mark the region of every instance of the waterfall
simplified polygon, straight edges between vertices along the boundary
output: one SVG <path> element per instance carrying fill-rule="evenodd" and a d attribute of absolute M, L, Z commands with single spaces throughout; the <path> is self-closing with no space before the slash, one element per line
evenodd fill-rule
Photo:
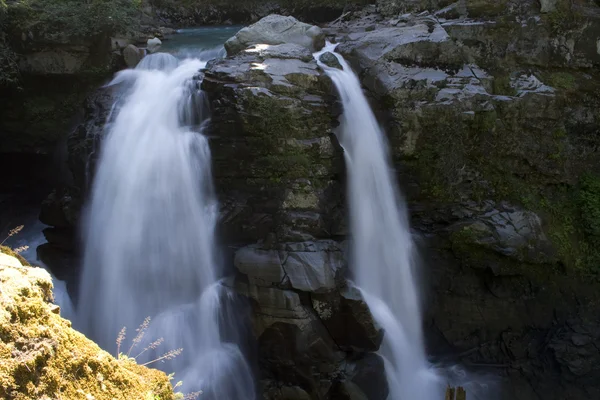
<path fill-rule="evenodd" d="M 335 54 L 344 70 L 335 69 L 318 62 L 333 81 L 340 95 L 344 110 L 338 137 L 345 154 L 347 169 L 351 236 L 351 268 L 355 283 L 362 293 L 375 319 L 386 332 L 380 353 L 384 359 L 391 400 L 438 400 L 443 398 L 443 383 L 427 360 L 423 343 L 421 307 L 415 273 L 415 250 L 410 231 L 406 206 L 393 177 L 386 139 L 371 110 L 357 77 L 342 56 Z M 329 45 L 322 51 L 314 55 L 316 59 L 325 52 L 335 50 L 335 45 Z"/>
<path fill-rule="evenodd" d="M 166 352 L 182 348 L 182 353 L 165 364 L 153 364 L 175 374 L 175 381 L 183 380 L 183 391 L 203 391 L 202 399 L 242 400 L 256 398 L 252 374 L 236 341 L 235 327 L 222 321 L 236 321 L 236 315 L 223 315 L 230 312 L 231 294 L 220 282 L 223 272 L 216 254 L 215 227 L 218 215 L 218 206 L 212 182 L 210 148 L 202 131 L 207 121 L 206 103 L 198 87 L 206 61 L 199 59 L 178 60 L 173 56 L 158 53 L 146 57 L 136 69 L 119 72 L 110 85 L 124 92 L 115 105 L 108 122 L 84 226 L 85 253 L 76 323 L 80 329 L 104 348 L 115 353 L 117 335 L 125 326 L 130 340 L 136 335 L 135 328 L 147 318 L 151 318 L 143 339 L 129 355 L 134 356 L 151 346 L 136 359 L 141 363 L 151 361 Z M 164 341 L 155 350 L 150 344 L 156 340 Z M 127 352 L 129 345 L 122 344 L 122 351 Z"/>

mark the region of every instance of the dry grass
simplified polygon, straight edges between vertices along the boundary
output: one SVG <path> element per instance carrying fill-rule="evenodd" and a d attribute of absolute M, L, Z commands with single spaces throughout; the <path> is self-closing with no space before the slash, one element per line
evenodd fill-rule
<path fill-rule="evenodd" d="M 164 343 L 164 338 L 160 338 L 153 341 L 133 357 L 131 355 L 133 351 L 143 340 L 150 324 L 151 318 L 148 316 L 136 330 L 136 336 L 133 338 L 132 343 L 126 354 L 121 353 L 121 347 L 126 338 L 126 327 L 123 327 L 119 333 L 116 340 L 117 348 L 117 359 L 120 360 L 133 361 L 137 362 L 138 357 L 147 352 L 153 350 L 155 350 Z M 140 364 L 142 366 L 148 366 L 155 363 L 174 359 L 183 352 L 183 348 L 180 348 L 168 351 L 160 356 L 144 363 Z M 176 393 L 176 395 L 178 400 L 196 400 L 203 392 L 194 392 L 188 394 Z M 182 385 L 182 382 L 178 382 L 174 387 L 175 390 Z M 168 377 L 172 378 L 173 374 Z"/>

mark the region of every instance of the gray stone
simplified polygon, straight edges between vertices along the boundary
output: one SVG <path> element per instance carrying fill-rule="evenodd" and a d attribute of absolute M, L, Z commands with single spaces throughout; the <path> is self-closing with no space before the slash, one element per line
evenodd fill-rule
<path fill-rule="evenodd" d="M 324 34 L 319 27 L 301 22 L 294 18 L 274 14 L 266 17 L 254 24 L 244 28 L 226 42 L 225 47 L 229 55 L 234 55 L 252 45 L 278 45 L 288 43 L 292 43 L 300 45 L 312 51 L 316 51 L 320 49 L 324 46 L 325 42 Z"/>
<path fill-rule="evenodd" d="M 294 291 L 263 287 L 240 282 L 236 282 L 235 287 L 237 292 L 253 300 L 256 304 L 256 306 L 261 315 L 277 318 L 298 319 L 304 319 L 308 317 L 308 313 L 306 309 L 301 303 L 299 295 Z"/>
<path fill-rule="evenodd" d="M 329 52 L 326 52 L 319 57 L 319 61 L 328 66 L 332 68 L 341 69 L 339 70 L 343 69 L 338 59 L 333 53 Z"/>
<path fill-rule="evenodd" d="M 395 26 L 386 25 L 369 32 L 352 32 L 348 34 L 348 40 L 338 46 L 338 52 L 358 60 L 363 67 L 379 63 L 393 61 L 407 65 L 418 64 L 459 66 L 465 63 L 461 52 L 456 44 L 450 37 L 444 28 L 434 17 L 428 15 L 414 18 L 410 24 L 399 24 Z"/>
<path fill-rule="evenodd" d="M 344 265 L 343 256 L 341 252 L 330 252 L 322 251 L 318 252 L 290 252 L 283 266 L 293 288 L 303 291 L 321 293 L 330 291 L 336 289 L 336 276 L 338 272 Z"/>
<path fill-rule="evenodd" d="M 539 216 L 533 212 L 502 205 L 498 208 L 488 212 L 478 218 L 478 222 L 474 223 L 471 227 L 477 235 L 476 243 L 490 248 L 503 255 L 534 263 L 548 262 L 551 245 L 543 230 Z"/>
<path fill-rule="evenodd" d="M 351 382 L 357 386 L 366 396 L 370 400 L 387 400 L 389 393 L 389 388 L 385 374 L 384 360 L 379 355 L 372 353 L 368 353 L 362 358 L 355 362 L 351 367 Z"/>
<path fill-rule="evenodd" d="M 248 48 L 243 52 L 248 53 L 254 53 L 264 58 L 294 59 L 298 59 L 305 62 L 309 62 L 313 60 L 312 52 L 304 46 L 292 43 L 283 43 L 285 44 L 274 45 L 258 44 Z"/>
<path fill-rule="evenodd" d="M 345 288 L 338 292 L 327 294 L 312 294 L 311 299 L 313 308 L 336 342 L 342 349 L 361 352 L 378 350 L 383 338 L 383 331 L 374 320 L 367 305 L 358 290 L 354 288 Z"/>
<path fill-rule="evenodd" d="M 140 61 L 144 56 L 143 51 L 131 44 L 123 49 L 123 55 L 126 65 L 130 68 L 135 68 Z"/>
<path fill-rule="evenodd" d="M 162 41 L 159 39 L 155 37 L 151 39 L 148 39 L 147 44 L 147 49 L 149 53 L 153 53 L 157 51 L 160 47 L 162 45 Z"/>
<path fill-rule="evenodd" d="M 235 267 L 242 273 L 248 276 L 250 283 L 259 286 L 271 286 L 281 284 L 285 276 L 280 257 L 279 252 L 272 250 L 263 250 L 256 247 L 258 246 L 249 246 L 240 249 L 235 253 L 234 263 Z"/>

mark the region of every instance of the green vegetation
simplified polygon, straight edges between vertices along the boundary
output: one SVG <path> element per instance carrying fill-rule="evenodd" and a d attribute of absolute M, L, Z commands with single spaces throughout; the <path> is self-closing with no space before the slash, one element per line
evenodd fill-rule
<path fill-rule="evenodd" d="M 16 59 L 16 55 L 8 43 L 7 35 L 4 30 L 7 23 L 8 15 L 8 8 L 4 0 L 0 0 L 0 88 L 17 86 L 19 73 Z"/>
<path fill-rule="evenodd" d="M 30 266 L 30 265 L 26 259 L 18 253 L 9 247 L 0 245 L 0 253 L 4 253 L 5 254 L 16 258 L 20 261 L 22 265 L 26 266 Z"/>
<path fill-rule="evenodd" d="M 18 0 L 8 4 L 7 10 L 8 30 L 16 29 L 23 31 L 32 30 L 34 35 L 40 35 L 47 41 L 61 41 L 67 38 L 89 38 L 105 34 L 111 34 L 117 32 L 125 33 L 134 29 L 138 24 L 137 14 L 141 5 L 141 0 L 90 0 L 86 1 L 74 0 Z"/>
<path fill-rule="evenodd" d="M 550 85 L 556 88 L 567 90 L 573 90 L 577 88 L 577 81 L 576 77 L 572 74 L 567 72 L 557 72 L 550 75 L 548 81 Z"/>
<path fill-rule="evenodd" d="M 328 170 L 327 166 L 320 168 L 325 160 L 320 160 L 318 146 L 305 146 L 298 143 L 296 139 L 300 140 L 314 138 L 306 135 L 320 135 L 320 132 L 314 132 L 312 126 L 329 126 L 330 120 L 324 120 L 330 116 L 326 113 L 316 112 L 312 113 L 297 106 L 294 100 L 285 101 L 281 98 L 277 99 L 266 95 L 254 95 L 249 93 L 245 97 L 244 109 L 251 111 L 247 117 L 247 140 L 256 151 L 253 155 L 251 168 L 255 171 L 254 176 L 264 176 L 272 183 L 278 183 L 299 178 L 315 177 L 322 170 Z M 268 119 L 264 119 L 266 115 L 270 115 Z"/>
<path fill-rule="evenodd" d="M 124 326 L 120 331 L 116 341 L 117 347 L 117 360 L 124 363 L 137 363 L 137 358 L 143 354 L 150 351 L 155 350 L 165 341 L 162 337 L 152 342 L 146 347 L 135 355 L 132 356 L 132 352 L 142 341 L 150 324 L 151 318 L 147 317 L 141 325 L 136 330 L 136 336 L 131 340 L 133 341 L 126 354 L 121 352 L 121 346 L 126 338 L 126 329 Z M 145 366 L 159 362 L 163 362 L 167 360 L 171 360 L 177 357 L 182 353 L 183 349 L 179 348 L 165 353 L 161 356 L 140 365 Z M 173 400 L 195 400 L 202 392 L 196 392 L 188 394 L 184 394 L 180 392 L 175 392 Z M 160 395 L 148 391 L 145 400 L 164 400 Z M 181 386 L 183 382 L 179 381 L 173 387 L 173 391 Z M 174 379 L 174 373 L 167 376 L 170 382 Z"/>
<path fill-rule="evenodd" d="M 469 17 L 474 18 L 488 18 L 497 16 L 507 12 L 508 8 L 508 0 L 500 0 L 493 2 L 486 0 L 466 0 L 466 7 Z"/>
<path fill-rule="evenodd" d="M 571 0 L 558 0 L 555 10 L 547 14 L 546 17 L 554 34 L 562 34 L 578 27 L 582 21 L 582 17 L 573 6 Z"/>
<path fill-rule="evenodd" d="M 90 45 L 96 41 L 116 33 L 127 33 L 134 32 L 139 26 L 139 13 L 142 0 L 15 0 L 10 1 L 0 0 L 0 87 L 11 88 L 20 88 L 20 79 L 16 53 L 24 52 L 30 41 L 47 45 L 82 44 Z"/>
<path fill-rule="evenodd" d="M 587 174 L 582 177 L 578 197 L 579 208 L 580 208 L 583 225 L 583 229 L 586 234 L 595 239 L 600 239 L 600 178 L 596 175 Z"/>
<path fill-rule="evenodd" d="M 493 85 L 493 93 L 497 95 L 514 96 L 517 94 L 516 89 L 510 85 L 511 80 L 509 75 L 499 75 L 494 78 L 492 85 Z"/>
<path fill-rule="evenodd" d="M 495 104 L 495 111 L 478 111 L 470 115 L 462 115 L 453 111 L 432 110 L 417 121 L 418 127 L 407 126 L 406 130 L 418 129 L 420 133 L 415 153 L 401 162 L 416 173 L 421 191 L 415 201 L 431 203 L 437 207 L 471 201 L 479 202 L 487 200 L 502 201 L 520 205 L 542 217 L 544 232 L 553 245 L 554 252 L 549 259 L 540 259 L 541 264 L 557 258 L 569 273 L 600 279 L 600 179 L 593 153 L 582 156 L 580 146 L 594 146 L 598 139 L 590 136 L 585 143 L 575 141 L 581 136 L 580 128 L 536 119 L 538 103 L 515 102 Z M 468 264 L 477 264 L 477 260 L 491 260 L 493 251 L 477 243 L 480 232 L 467 229 L 453 233 L 450 239 L 452 250 Z M 532 268 L 515 260 L 501 258 L 500 264 L 511 263 L 518 268 Z M 571 98 L 557 98 L 559 107 Z M 580 175 L 584 171 L 596 171 L 596 174 Z M 571 82 L 565 74 L 563 80 Z M 565 120 L 559 115 L 558 121 Z"/>

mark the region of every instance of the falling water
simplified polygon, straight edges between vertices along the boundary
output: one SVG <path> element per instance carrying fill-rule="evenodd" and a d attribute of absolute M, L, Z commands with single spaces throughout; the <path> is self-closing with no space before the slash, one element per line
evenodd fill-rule
<path fill-rule="evenodd" d="M 232 316 L 223 316 L 222 302 L 232 295 L 220 283 L 222 272 L 215 254 L 215 227 L 218 209 L 211 176 L 210 150 L 202 130 L 207 121 L 206 106 L 197 85 L 206 62 L 199 59 L 178 60 L 167 54 L 154 54 L 145 58 L 136 69 L 120 72 L 110 84 L 125 92 L 116 104 L 106 128 L 107 136 L 102 145 L 100 162 L 95 177 L 85 227 L 85 254 L 77 321 L 81 329 L 105 349 L 116 349 L 115 341 L 122 327 L 127 327 L 130 339 L 135 335 L 134 328 L 149 316 L 151 321 L 143 340 L 129 355 L 135 356 L 154 340 L 164 339 L 159 348 L 144 352 L 137 360 L 143 364 L 168 351 L 183 348 L 182 354 L 165 364 L 157 364 L 183 382 L 185 391 L 203 391 L 202 399 L 242 400 L 255 398 L 252 375 L 237 344 L 222 338 L 236 337 L 218 321 L 232 320 Z"/>
<path fill-rule="evenodd" d="M 333 81 L 341 97 L 344 110 L 338 137 L 345 154 L 348 173 L 348 188 L 351 230 L 352 234 L 351 262 L 353 275 L 374 317 L 386 332 L 380 353 L 385 359 L 386 371 L 392 400 L 438 400 L 443 398 L 443 387 L 442 382 L 427 362 L 423 340 L 420 303 L 415 274 L 415 250 L 411 236 L 405 202 L 400 194 L 392 174 L 386 140 L 362 91 L 359 80 L 342 56 L 335 54 L 344 70 L 321 65 Z M 321 52 L 314 55 L 318 59 L 324 51 L 333 51 L 335 46 L 329 45 Z"/>

